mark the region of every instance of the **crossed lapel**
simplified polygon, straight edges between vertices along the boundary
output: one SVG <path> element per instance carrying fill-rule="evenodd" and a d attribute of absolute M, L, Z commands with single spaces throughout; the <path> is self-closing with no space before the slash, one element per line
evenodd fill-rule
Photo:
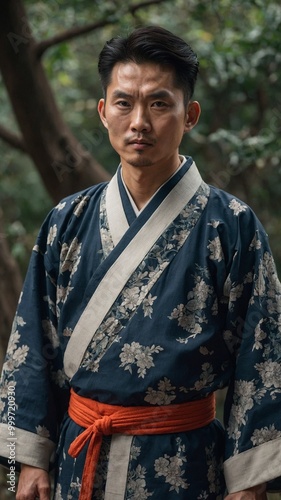
<path fill-rule="evenodd" d="M 88 346 L 96 331 L 107 313 L 126 284 L 132 274 L 161 235 L 186 205 L 196 192 L 202 183 L 202 179 L 194 162 L 189 169 L 171 189 L 167 183 L 165 195 L 160 203 L 156 198 L 148 210 L 140 215 L 128 230 L 128 223 L 122 205 L 118 184 L 117 173 L 111 180 L 108 187 L 109 192 L 107 196 L 107 214 L 111 233 L 114 243 L 118 245 L 110 255 L 111 258 L 116 249 L 117 255 L 115 260 L 109 258 L 110 264 L 103 274 L 79 319 L 74 329 L 67 346 L 64 357 L 64 365 L 67 376 L 72 378 L 78 369 Z M 152 214 L 146 216 L 150 209 Z M 118 253 L 118 246 L 121 250 Z"/>

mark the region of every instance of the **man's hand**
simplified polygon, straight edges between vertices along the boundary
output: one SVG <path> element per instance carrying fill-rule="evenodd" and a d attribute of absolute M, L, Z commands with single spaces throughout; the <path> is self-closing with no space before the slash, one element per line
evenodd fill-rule
<path fill-rule="evenodd" d="M 266 490 L 266 486 L 263 484 L 245 490 L 230 494 L 225 497 L 225 500 L 267 500 Z"/>
<path fill-rule="evenodd" d="M 26 465 L 21 465 L 21 472 L 19 478 L 18 487 L 16 496 L 16 500 L 33 500 L 37 499 L 44 500 L 50 500 L 50 483 L 49 474 L 43 469 L 30 466 Z"/>

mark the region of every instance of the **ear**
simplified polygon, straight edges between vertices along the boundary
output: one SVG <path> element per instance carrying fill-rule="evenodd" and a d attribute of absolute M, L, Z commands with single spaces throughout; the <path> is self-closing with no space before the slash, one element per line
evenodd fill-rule
<path fill-rule="evenodd" d="M 199 119 L 201 112 L 201 108 L 199 102 L 195 101 L 191 101 L 188 105 L 185 122 L 185 132 L 189 132 L 197 123 Z"/>
<path fill-rule="evenodd" d="M 98 103 L 98 107 L 97 107 L 100 118 L 102 122 L 106 129 L 107 128 L 108 128 L 107 120 L 105 114 L 105 101 L 104 99 L 100 99 Z"/>

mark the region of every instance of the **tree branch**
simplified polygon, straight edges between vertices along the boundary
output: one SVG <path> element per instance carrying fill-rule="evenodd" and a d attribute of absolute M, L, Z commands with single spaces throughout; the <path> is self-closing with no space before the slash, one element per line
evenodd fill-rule
<path fill-rule="evenodd" d="M 1 0 L 0 31 L 0 68 L 2 79 L 8 94 L 20 132 L 15 132 L 24 137 L 22 141 L 2 127 L 2 136 L 14 146 L 26 151 L 36 167 L 44 183 L 46 189 L 55 203 L 68 195 L 109 179 L 110 175 L 88 151 L 89 147 L 94 148 L 100 144 L 100 137 L 96 143 L 96 137 L 87 137 L 87 147 L 79 142 L 65 121 L 54 97 L 52 89 L 40 60 L 34 58 L 34 39 L 22 37 L 22 33 L 31 33 L 23 0 Z M 25 24 L 23 32 L 22 23 L 23 18 Z"/>
<path fill-rule="evenodd" d="M 85 34 L 113 23 L 117 22 L 118 18 L 109 20 L 107 19 L 81 26 L 75 26 L 64 31 L 48 39 L 38 42 L 35 47 L 35 53 L 38 58 L 41 58 L 45 51 L 51 47 L 59 44 L 63 42 Z"/>
<path fill-rule="evenodd" d="M 0 138 L 10 145 L 19 150 L 25 153 L 27 152 L 25 144 L 23 138 L 13 133 L 4 127 L 5 126 L 0 125 Z"/>
<path fill-rule="evenodd" d="M 120 12 L 117 13 L 117 7 L 116 10 L 110 14 L 107 15 L 106 19 L 101 20 L 96 22 L 81 26 L 74 26 L 48 39 L 38 42 L 35 46 L 35 54 L 37 58 L 41 58 L 45 51 L 51 47 L 85 34 L 98 29 L 114 23 L 118 22 L 120 18 Z M 164 2 L 170 0 L 145 0 L 137 4 L 128 7 L 126 12 L 134 15 L 137 10 L 154 5 L 160 4 Z"/>

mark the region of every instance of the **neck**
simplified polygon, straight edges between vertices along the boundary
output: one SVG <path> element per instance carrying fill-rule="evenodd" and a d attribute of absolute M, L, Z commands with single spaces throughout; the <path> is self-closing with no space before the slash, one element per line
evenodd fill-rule
<path fill-rule="evenodd" d="M 172 167 L 160 169 L 162 168 L 157 169 L 149 167 L 134 167 L 122 164 L 122 171 L 123 179 L 138 209 L 141 210 L 162 184 L 163 184 L 170 178 L 180 165 L 182 159 L 179 157 Z"/>

